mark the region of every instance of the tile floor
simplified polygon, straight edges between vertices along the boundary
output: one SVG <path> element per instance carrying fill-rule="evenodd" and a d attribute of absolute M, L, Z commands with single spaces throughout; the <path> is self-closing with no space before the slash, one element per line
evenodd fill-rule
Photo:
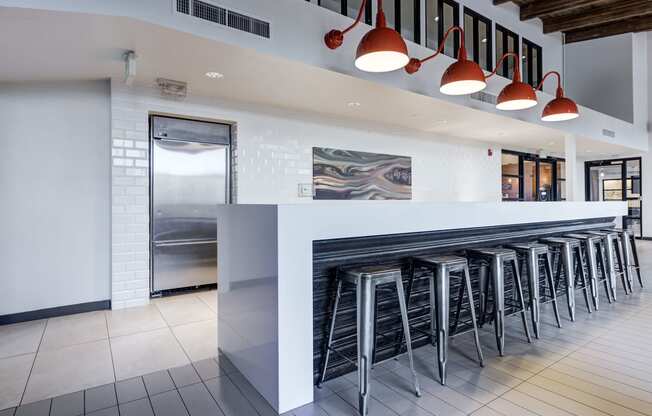
<path fill-rule="evenodd" d="M 4 326 L 0 326 L 0 409 L 39 402 L 45 399 L 176 367 L 215 357 L 217 353 L 217 291 L 208 291 L 153 300 L 149 306 L 116 311 L 100 311 Z"/>
<path fill-rule="evenodd" d="M 549 304 L 543 310 L 542 338 L 529 345 L 525 340 L 518 317 L 508 318 L 506 356 L 498 358 L 491 326 L 482 330 L 482 342 L 486 359 L 485 368 L 480 368 L 473 360 L 472 336 L 464 335 L 456 338 L 451 345 L 447 386 L 441 386 L 435 377 L 434 352 L 432 347 L 421 348 L 414 353 L 423 395 L 418 399 L 411 391 L 411 377 L 405 356 L 379 365 L 373 370 L 371 416 L 402 416 L 475 415 L 479 416 L 584 415 L 652 415 L 652 354 L 649 346 L 652 342 L 652 290 L 637 288 L 632 296 L 620 292 L 617 304 L 602 303 L 600 310 L 590 315 L 580 308 L 577 322 L 563 321 L 564 329 L 556 328 Z M 200 357 L 215 346 L 196 351 L 197 338 L 189 339 L 185 332 L 196 338 L 208 321 L 184 322 L 192 315 L 182 308 L 197 308 L 197 317 L 203 317 L 202 307 L 192 299 L 156 301 L 146 312 L 105 313 L 107 336 L 98 340 L 97 319 L 91 313 L 83 325 L 87 332 L 66 328 L 69 339 L 53 331 L 44 348 L 40 348 L 50 323 L 36 322 L 28 326 L 0 327 L 0 386 L 0 398 L 17 396 L 27 406 L 0 412 L 0 416 L 81 415 L 111 415 L 270 416 L 276 414 L 238 371 L 224 358 Z M 327 382 L 321 389 L 315 389 L 315 402 L 287 414 L 296 416 L 355 416 L 357 401 L 356 374 L 350 374 Z M 56 369 L 56 383 L 74 384 L 73 380 L 95 380 L 63 396 L 42 400 L 29 390 L 39 366 L 43 378 L 55 379 L 47 368 Z M 644 275 L 652 276 L 652 242 L 639 242 Z M 92 361 L 106 355 L 113 357 L 114 369 Z M 187 361 L 170 364 L 170 370 L 152 370 L 176 360 L 180 350 Z M 57 368 L 56 361 L 74 363 L 75 369 Z M 209 305 L 202 296 L 194 296 L 211 310 L 217 302 Z M 46 390 L 49 384 L 42 382 L 32 390 Z M 159 311 L 164 323 L 158 322 L 153 311 Z M 563 301 L 559 307 L 564 318 L 566 309 Z M 53 327 L 62 331 L 66 325 L 57 323 Z M 69 345 L 73 340 L 82 340 L 83 344 Z M 109 375 L 114 379 L 97 381 Z"/>

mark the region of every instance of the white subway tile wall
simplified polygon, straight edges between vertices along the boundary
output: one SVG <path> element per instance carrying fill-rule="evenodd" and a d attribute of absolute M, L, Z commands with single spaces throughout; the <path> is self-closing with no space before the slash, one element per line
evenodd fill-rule
<path fill-rule="evenodd" d="M 419 201 L 499 201 L 501 197 L 500 184 L 500 148 L 487 143 L 462 143 L 458 140 L 419 133 L 370 130 L 368 125 L 357 125 L 345 120 L 319 117 L 282 110 L 220 102 L 216 99 L 189 95 L 184 101 L 163 99 L 157 90 L 150 88 L 128 88 L 118 81 L 113 81 L 111 88 L 112 128 L 113 250 L 112 255 L 113 307 L 118 308 L 146 304 L 149 298 L 149 185 L 148 118 L 151 113 L 169 114 L 187 117 L 220 121 L 233 125 L 232 168 L 232 200 L 241 203 L 275 204 L 282 203 L 312 203 L 312 198 L 299 196 L 298 183 L 312 183 L 312 147 L 326 147 L 411 156 L 413 175 L 413 199 Z M 488 155 L 487 148 L 494 148 L 493 156 Z"/>

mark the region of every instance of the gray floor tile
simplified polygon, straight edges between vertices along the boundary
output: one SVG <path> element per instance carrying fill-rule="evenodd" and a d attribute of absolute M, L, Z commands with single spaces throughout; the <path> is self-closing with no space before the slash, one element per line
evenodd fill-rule
<path fill-rule="evenodd" d="M 90 389 L 85 390 L 85 407 L 87 413 L 111 407 L 117 404 L 116 392 L 114 383 L 110 383 L 105 385 Z"/>
<path fill-rule="evenodd" d="M 50 412 L 51 404 L 51 399 L 41 401 L 28 404 L 18 407 L 15 414 L 17 416 L 48 416 Z"/>
<path fill-rule="evenodd" d="M 142 377 L 137 377 L 132 379 L 121 381 L 116 383 L 116 389 L 118 401 L 119 404 L 130 402 L 147 397 L 147 393 L 143 382 Z"/>
<path fill-rule="evenodd" d="M 9 409 L 5 409 L 1 411 L 0 412 L 0 416 L 14 416 L 16 408 L 9 408 Z"/>
<path fill-rule="evenodd" d="M 359 416 L 357 409 L 351 406 L 345 401 L 337 395 L 332 395 L 320 401 L 316 404 L 325 410 L 329 416 Z"/>
<path fill-rule="evenodd" d="M 119 407 L 120 416 L 154 416 L 154 414 L 150 402 L 148 398 L 138 400 L 127 403 L 120 404 Z"/>
<path fill-rule="evenodd" d="M 188 414 L 179 394 L 177 391 L 171 391 L 149 397 L 156 416 L 187 416 Z"/>
<path fill-rule="evenodd" d="M 174 384 L 167 371 L 163 370 L 143 376 L 143 378 L 147 392 L 150 396 L 169 391 L 175 389 Z"/>
<path fill-rule="evenodd" d="M 117 406 L 114 406 L 109 408 L 90 413 L 86 413 L 86 416 L 119 416 L 119 411 Z"/>
<path fill-rule="evenodd" d="M 238 388 L 254 407 L 256 409 L 260 416 L 277 416 L 278 414 L 264 398 L 240 372 L 230 374 L 227 376 Z"/>
<path fill-rule="evenodd" d="M 220 376 L 226 374 L 220 368 L 214 359 L 207 359 L 193 363 L 193 365 L 202 380 L 206 381 Z"/>
<path fill-rule="evenodd" d="M 84 392 L 82 391 L 77 392 L 53 398 L 51 412 L 50 416 L 78 416 L 84 414 Z"/>
<path fill-rule="evenodd" d="M 290 413 L 295 416 L 328 416 L 328 414 L 321 408 L 317 405 L 313 403 L 306 405 L 294 410 Z"/>
<path fill-rule="evenodd" d="M 236 386 L 233 383 L 228 377 L 221 377 L 205 382 L 207 388 L 226 416 L 258 416 L 257 412 Z"/>
<path fill-rule="evenodd" d="M 218 358 L 215 359 L 218 364 L 223 371 L 227 374 L 230 374 L 238 371 L 237 369 L 232 363 L 225 355 L 221 354 L 220 354 Z"/>
<path fill-rule="evenodd" d="M 224 414 L 217 405 L 217 404 L 203 383 L 193 385 L 184 387 L 178 390 L 185 405 L 191 416 L 203 416 L 207 415 L 220 416 L 224 416 Z"/>
<path fill-rule="evenodd" d="M 179 388 L 190 385 L 198 383 L 201 381 L 197 373 L 192 365 L 185 365 L 187 366 L 178 367 L 170 369 L 169 372 L 171 376 L 176 387 Z"/>

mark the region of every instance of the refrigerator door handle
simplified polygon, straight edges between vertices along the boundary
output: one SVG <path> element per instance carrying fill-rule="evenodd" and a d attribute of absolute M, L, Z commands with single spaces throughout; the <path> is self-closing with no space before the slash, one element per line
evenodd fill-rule
<path fill-rule="evenodd" d="M 166 241 L 160 242 L 153 242 L 154 246 L 159 247 L 183 246 L 188 245 L 212 244 L 216 244 L 217 240 L 213 239 L 214 240 L 196 240 L 198 241 L 193 240 L 187 241 L 189 240 Z"/>

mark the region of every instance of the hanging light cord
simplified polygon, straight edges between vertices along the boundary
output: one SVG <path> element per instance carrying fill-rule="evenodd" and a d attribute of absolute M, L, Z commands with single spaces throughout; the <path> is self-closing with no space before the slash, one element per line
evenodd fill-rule
<path fill-rule="evenodd" d="M 465 39 L 464 31 L 461 27 L 457 26 L 452 26 L 446 31 L 440 44 L 438 48 L 435 53 L 423 59 L 411 58 L 405 69 L 407 73 L 412 74 L 418 71 L 422 64 L 436 57 L 443 52 L 446 44 L 446 41 L 451 32 L 456 31 L 460 33 L 461 42 L 458 51 L 458 59 L 467 59 L 467 56 L 464 37 Z"/>
<path fill-rule="evenodd" d="M 502 55 L 499 59 L 495 67 L 491 73 L 485 76 L 485 80 L 497 74 L 498 69 L 505 59 L 511 56 L 515 59 L 514 73 L 513 80 L 521 82 L 520 68 L 519 61 L 519 55 L 514 52 L 507 52 Z"/>

